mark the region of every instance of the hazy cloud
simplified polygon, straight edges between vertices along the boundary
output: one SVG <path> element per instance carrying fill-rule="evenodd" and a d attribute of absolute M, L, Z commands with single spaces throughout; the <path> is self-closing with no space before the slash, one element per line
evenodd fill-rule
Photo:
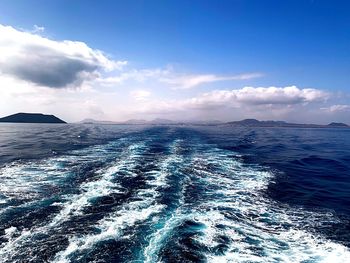
<path fill-rule="evenodd" d="M 39 86 L 43 86 L 53 88 L 61 88 L 71 86 L 78 86 L 85 80 L 98 77 L 100 71 L 110 71 L 119 69 L 127 63 L 126 61 L 114 61 L 108 58 L 103 52 L 91 48 L 82 42 L 72 41 L 54 41 L 32 33 L 21 31 L 9 26 L 0 25 L 0 50 L 1 54 L 0 61 L 0 72 L 25 81 L 31 82 Z M 38 31 L 43 27 L 37 27 Z"/>
<path fill-rule="evenodd" d="M 264 75 L 261 73 L 248 73 L 246 74 L 235 75 L 229 76 L 220 76 L 213 74 L 209 74 L 187 75 L 183 75 L 175 74 L 171 76 L 166 76 L 160 79 L 161 81 L 172 85 L 176 88 L 183 89 L 187 89 L 195 87 L 202 84 L 220 81 L 239 80 L 247 80 L 261 77 Z"/>
<path fill-rule="evenodd" d="M 144 101 L 148 99 L 148 98 L 151 94 L 151 92 L 146 90 L 134 90 L 130 92 L 130 96 L 136 100 L 139 101 Z"/>
<path fill-rule="evenodd" d="M 332 113 L 341 112 L 345 112 L 350 111 L 350 105 L 346 105 L 343 104 L 339 105 L 332 105 L 328 107 L 321 108 L 321 110 L 324 110 Z"/>
<path fill-rule="evenodd" d="M 31 32 L 32 33 L 40 33 L 45 31 L 45 27 L 41 26 L 35 25 L 34 24 L 33 29 Z"/>
<path fill-rule="evenodd" d="M 164 76 L 170 74 L 170 70 L 157 68 L 155 69 L 132 69 L 124 71 L 117 75 L 109 77 L 102 77 L 98 79 L 98 83 L 99 83 L 106 86 L 111 86 L 121 84 L 129 80 L 133 80 L 139 82 L 143 82 L 150 79 L 157 80 L 158 80 Z"/>
<path fill-rule="evenodd" d="M 248 80 L 264 76 L 262 73 L 250 73 L 237 75 L 227 76 L 220 76 L 213 74 L 191 74 L 179 73 L 170 67 L 166 68 L 142 69 L 135 69 L 127 70 L 115 76 L 109 77 L 103 77 L 98 80 L 102 85 L 111 86 L 121 84 L 127 81 L 132 80 L 138 82 L 144 82 L 148 80 L 152 80 L 158 82 L 163 85 L 165 84 L 174 89 L 188 89 L 193 88 L 202 84 L 215 82 L 219 81 L 240 80 Z"/>

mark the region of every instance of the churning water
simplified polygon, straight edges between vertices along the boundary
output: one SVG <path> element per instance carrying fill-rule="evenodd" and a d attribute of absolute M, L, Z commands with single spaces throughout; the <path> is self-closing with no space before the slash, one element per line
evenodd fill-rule
<path fill-rule="evenodd" d="M 260 129 L 221 127 L 169 126 L 165 127 L 125 126 L 1 124 L 0 132 L 0 262 L 294 262 L 350 262 L 350 129 Z"/>

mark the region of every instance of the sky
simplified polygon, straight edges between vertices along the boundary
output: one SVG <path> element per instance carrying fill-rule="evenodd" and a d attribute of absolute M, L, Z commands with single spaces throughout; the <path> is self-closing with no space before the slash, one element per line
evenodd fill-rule
<path fill-rule="evenodd" d="M 21 112 L 39 112 L 55 115 L 69 122 L 75 122 L 88 118 L 99 120 L 124 121 L 130 119 L 147 119 L 161 118 L 186 121 L 197 120 L 216 120 L 227 121 L 254 118 L 262 120 L 282 120 L 309 123 L 350 122 L 350 2 L 337 0 L 287 0 L 283 1 L 237 0 L 224 1 L 186 0 L 73 1 L 59 0 L 0 0 L 0 116 Z"/>

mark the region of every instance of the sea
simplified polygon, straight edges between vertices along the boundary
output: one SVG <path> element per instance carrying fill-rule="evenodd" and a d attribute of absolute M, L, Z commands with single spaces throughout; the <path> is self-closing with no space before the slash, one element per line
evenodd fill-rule
<path fill-rule="evenodd" d="M 332 128 L 251 128 L 247 127 L 172 125 L 167 126 L 68 124 L 19 124 L 1 123 L 0 128 L 0 262 L 149 262 L 278 262 L 309 263 L 318 262 L 343 263 L 350 262 L 350 129 Z"/>

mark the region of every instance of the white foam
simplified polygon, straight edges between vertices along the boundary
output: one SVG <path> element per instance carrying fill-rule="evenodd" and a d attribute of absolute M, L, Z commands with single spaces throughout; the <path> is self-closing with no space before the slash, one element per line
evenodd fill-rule
<path fill-rule="evenodd" d="M 63 208 L 58 215 L 56 215 L 49 225 L 51 227 L 69 219 L 71 215 L 77 215 L 81 214 L 83 208 L 90 205 L 93 200 L 100 197 L 107 196 L 114 193 L 122 193 L 123 191 L 122 187 L 113 182 L 113 181 L 120 171 L 126 169 L 132 169 L 137 163 L 137 159 L 140 159 L 139 151 L 144 150 L 145 144 L 138 144 L 136 145 L 132 145 L 128 148 L 126 157 L 122 160 L 118 160 L 110 167 L 106 169 L 102 169 L 96 172 L 97 176 L 100 175 L 98 180 L 88 182 L 84 183 L 80 186 L 81 193 L 76 195 L 68 196 L 68 202 L 63 204 Z"/>
<path fill-rule="evenodd" d="M 85 149 L 74 151 L 67 155 L 40 160 L 24 162 L 14 162 L 9 164 L 4 167 L 0 168 L 0 194 L 4 199 L 7 204 L 11 199 L 27 201 L 25 203 L 20 205 L 19 207 L 25 206 L 37 200 L 41 200 L 43 196 L 43 189 L 61 187 L 65 180 L 70 176 L 75 176 L 72 172 L 72 167 L 75 167 L 82 163 L 87 163 L 108 157 L 114 152 L 108 152 L 108 148 L 114 146 L 116 147 L 125 141 L 121 139 L 102 146 L 92 146 Z M 15 207 L 5 207 L 0 212 L 1 213 Z"/>
<path fill-rule="evenodd" d="M 142 222 L 153 217 L 155 217 L 163 211 L 165 207 L 164 205 L 155 203 L 155 199 L 160 195 L 160 190 L 167 185 L 167 178 L 169 175 L 168 167 L 173 163 L 182 161 L 175 155 L 176 149 L 180 141 L 177 140 L 171 145 L 172 153 L 159 164 L 158 163 L 158 168 L 145 174 L 149 188 L 140 190 L 134 195 L 140 199 L 140 200 L 130 202 L 125 204 L 119 209 L 99 221 L 95 228 L 99 230 L 100 234 L 95 234 L 83 236 L 77 236 L 69 238 L 69 244 L 67 248 L 56 255 L 53 262 L 60 263 L 70 262 L 70 256 L 75 253 L 93 249 L 96 244 L 104 240 L 126 238 L 123 235 L 123 230 L 132 226 L 138 222 Z"/>
<path fill-rule="evenodd" d="M 209 147 L 194 148 L 198 153 L 189 161 L 178 154 L 178 148 L 181 141 L 177 140 L 171 146 L 171 153 L 161 162 L 157 164 L 155 169 L 144 174 L 148 188 L 139 189 L 135 194 L 136 201 L 130 201 L 108 214 L 94 226 L 98 230 L 97 234 L 71 236 L 67 248 L 56 254 L 53 262 L 71 262 L 73 255 L 87 252 L 93 250 L 97 244 L 106 240 L 128 238 L 124 232 L 139 223 L 150 220 L 161 225 L 161 229 L 155 229 L 151 236 L 145 237 L 148 242 L 143 251 L 143 262 L 158 262 L 160 249 L 165 245 L 172 232 L 187 219 L 205 225 L 200 234 L 193 237 L 194 241 L 214 251 L 216 247 L 222 243 L 218 237 L 225 236 L 229 241 L 225 243 L 227 249 L 220 254 L 205 253 L 208 262 L 328 262 L 350 262 L 350 252 L 346 247 L 300 227 L 307 216 L 310 220 L 309 224 L 318 223 L 323 220 L 338 220 L 331 215 L 309 212 L 279 204 L 265 197 L 260 192 L 266 188 L 273 177 L 272 173 L 263 171 L 262 167 L 244 165 L 229 152 Z M 66 202 L 52 204 L 63 207 L 59 213 L 46 225 L 20 231 L 13 227 L 6 229 L 5 234 L 8 242 L 0 248 L 0 260 L 9 261 L 25 242 L 30 242 L 35 234 L 44 233 L 68 220 L 74 215 L 78 215 L 97 198 L 124 191 L 114 180 L 122 171 L 123 176 L 136 176 L 132 168 L 143 158 L 142 153 L 146 148 L 144 144 L 136 144 L 129 147 L 118 160 L 108 166 L 96 171 L 93 181 L 83 183 L 80 187 L 80 193 L 66 196 Z M 174 167 L 191 167 L 195 173 L 187 175 L 192 178 L 183 177 L 178 208 L 169 214 L 164 213 L 166 207 L 155 201 L 169 185 L 169 177 L 173 172 Z M 205 199 L 195 201 L 192 206 L 183 202 L 187 179 L 206 186 Z M 18 179 L 32 183 L 28 188 L 16 188 L 14 192 L 25 193 L 38 186 L 35 180 L 51 182 L 51 178 L 39 174 L 37 170 L 28 169 L 29 177 Z M 0 179 L 5 178 L 4 186 L 12 186 L 7 181 L 5 173 L 18 175 L 33 164 L 28 166 L 8 167 L 0 170 Z M 83 156 L 68 158 L 59 161 L 93 160 L 91 154 L 97 159 L 108 152 L 100 148 L 95 156 L 89 152 L 76 154 Z M 67 175 L 57 160 L 57 165 L 52 171 L 52 175 L 60 174 L 63 179 Z M 42 169 L 48 174 L 48 168 Z M 228 218 L 227 211 L 231 211 Z"/>
<path fill-rule="evenodd" d="M 300 220 L 300 213 L 307 214 L 311 217 L 335 220 L 337 218 L 326 218 L 332 215 L 318 215 L 313 212 L 300 211 L 286 206 L 282 206 L 262 196 L 259 192 L 266 188 L 273 175 L 268 172 L 262 172 L 262 167 L 248 167 L 230 157 L 219 156 L 212 153 L 208 153 L 194 159 L 194 166 L 201 179 L 209 186 L 220 186 L 220 190 L 215 192 L 222 194 L 222 198 L 215 200 L 208 200 L 200 205 L 206 208 L 204 213 L 199 209 L 194 209 L 192 213 L 192 220 L 200 222 L 206 226 L 201 235 L 196 238 L 197 242 L 213 249 L 218 245 L 217 238 L 224 235 L 230 239 L 227 251 L 222 255 L 207 254 L 208 262 L 302 262 L 306 261 L 321 262 L 350 262 L 350 252 L 345 246 L 326 240 L 322 237 L 298 228 Z M 202 171 L 208 165 L 217 165 L 218 169 L 212 172 Z M 236 221 L 225 217 L 225 211 L 235 211 L 231 216 L 236 215 Z M 283 223 L 288 223 L 290 227 L 281 227 Z M 247 239 L 255 240 L 250 243 Z M 218 229 L 218 225 L 225 226 Z"/>
<path fill-rule="evenodd" d="M 5 230 L 5 237 L 8 238 L 12 238 L 13 235 L 17 232 L 17 228 L 13 226 L 11 227 L 10 227 L 6 229 Z"/>
<path fill-rule="evenodd" d="M 137 159 L 141 158 L 140 152 L 145 150 L 145 143 L 138 143 L 130 146 L 121 154 L 124 154 L 107 168 L 102 168 L 96 172 L 95 181 L 84 183 L 80 186 L 80 193 L 73 195 L 67 195 L 66 198 L 67 201 L 63 203 L 59 203 L 62 208 L 58 214 L 53 218 L 49 224 L 36 227 L 30 230 L 26 229 L 21 232 L 16 238 L 10 240 L 0 247 L 0 258 L 9 259 L 20 250 L 21 246 L 27 242 L 30 242 L 31 238 L 36 235 L 42 233 L 47 233 L 49 230 L 70 219 L 72 215 L 79 215 L 82 209 L 90 204 L 96 198 L 108 195 L 112 193 L 118 193 L 122 191 L 121 186 L 111 181 L 117 176 L 119 171 L 129 169 L 137 163 Z M 20 166 L 12 168 L 22 171 L 23 167 Z M 95 152 L 90 153 L 96 158 Z M 5 173 L 8 172 L 6 169 L 1 172 Z M 17 194 L 19 189 L 14 189 Z M 83 154 L 88 156 L 89 152 L 88 152 Z M 55 173 L 59 173 L 59 170 L 55 170 Z M 81 152 L 77 152 L 76 154 L 81 154 Z M 70 158 L 66 158 L 65 162 Z M 35 180 L 31 181 L 35 184 Z M 24 165 L 25 169 L 28 166 Z M 44 166 L 40 165 L 41 169 Z M 43 176 L 49 176 L 44 174 Z M 87 151 L 86 149 L 82 151 Z M 89 158 L 85 156 L 84 158 Z"/>
<path fill-rule="evenodd" d="M 159 260 L 158 255 L 160 250 L 164 244 L 165 239 L 167 238 L 174 229 L 175 227 L 180 225 L 185 219 L 185 217 L 181 215 L 180 211 L 175 211 L 174 215 L 171 216 L 162 227 L 152 234 L 147 246 L 145 247 L 143 252 L 144 256 L 144 261 L 145 263 L 149 263 L 158 262 Z"/>
<path fill-rule="evenodd" d="M 111 214 L 107 217 L 101 220 L 96 227 L 100 229 L 101 233 L 94 235 L 89 235 L 81 237 L 73 237 L 69 239 L 69 245 L 65 250 L 58 253 L 53 261 L 54 262 L 61 263 L 70 262 L 69 256 L 74 253 L 81 251 L 92 249 L 96 244 L 102 241 L 112 239 L 118 239 L 123 237 L 123 233 L 122 231 L 126 228 L 134 225 L 138 222 L 142 222 L 149 218 L 153 214 L 160 213 L 164 206 L 160 205 L 156 205 L 145 207 L 142 202 L 133 202 L 119 211 L 115 213 Z"/>
<path fill-rule="evenodd" d="M 179 206 L 170 216 L 166 214 L 164 219 L 157 218 L 157 223 L 161 220 L 165 220 L 165 222 L 161 228 L 156 230 L 149 238 L 148 244 L 143 250 L 144 262 L 147 263 L 157 262 L 159 260 L 158 255 L 160 250 L 163 245 L 165 240 L 173 230 L 177 226 L 184 220 L 184 216 L 182 214 L 181 207 L 184 202 L 184 191 L 183 182 L 178 182 L 182 186 L 181 189 L 178 202 L 179 202 Z M 172 154 L 162 166 L 162 170 L 164 175 L 170 175 L 174 172 L 168 168 L 170 167 L 174 167 L 177 169 L 184 165 L 184 159 L 180 156 L 176 154 L 177 145 L 181 141 L 176 141 L 174 146 Z M 186 178 L 182 178 L 182 181 L 186 181 Z"/>
<path fill-rule="evenodd" d="M 151 188 L 139 191 L 139 196 L 143 197 L 142 201 L 129 203 L 130 207 L 99 222 L 100 234 L 82 237 L 71 238 L 69 247 L 57 255 L 56 262 L 68 262 L 71 254 L 75 252 L 90 249 L 99 242 L 107 239 L 123 237 L 123 230 L 139 221 L 143 221 L 153 216 L 155 221 L 165 220 L 164 224 L 149 237 L 149 241 L 143 252 L 145 262 L 159 262 L 159 252 L 174 229 L 186 220 L 190 220 L 206 225 L 201 234 L 195 238 L 197 242 L 213 249 L 219 244 L 218 237 L 225 236 L 229 238 L 228 248 L 222 255 L 206 254 L 208 262 L 301 262 L 305 261 L 324 262 L 347 262 L 350 257 L 349 251 L 345 246 L 326 240 L 322 237 L 298 228 L 300 213 L 308 213 L 305 211 L 295 211 L 291 208 L 286 206 L 282 207 L 276 203 L 263 197 L 259 192 L 266 188 L 273 175 L 269 172 L 261 171 L 261 167 L 252 167 L 246 166 L 230 156 L 208 152 L 194 158 L 190 165 L 198 172 L 194 175 L 207 186 L 220 186 L 216 193 L 223 196 L 218 200 L 207 200 L 198 207 L 193 207 L 189 210 L 181 206 L 169 217 L 164 219 L 158 215 L 162 210 L 163 206 L 149 205 L 160 194 L 156 188 L 166 186 L 169 173 L 168 167 L 172 164 L 180 166 L 184 161 L 180 156 L 172 155 L 163 162 L 160 171 L 152 171 L 147 174 L 156 179 L 148 181 Z M 225 208 L 235 212 L 236 220 L 228 219 L 219 208 Z M 325 217 L 308 211 L 309 216 L 317 219 Z M 216 171 L 208 171 L 204 168 L 208 165 L 217 166 Z M 291 227 L 285 229 L 280 225 L 287 222 Z M 130 218 L 129 211 L 137 217 Z M 144 205 L 150 209 L 145 211 Z M 254 240 L 252 244 L 247 238 Z M 219 224 L 224 227 L 218 228 Z M 329 220 L 336 220 L 334 217 Z"/>

